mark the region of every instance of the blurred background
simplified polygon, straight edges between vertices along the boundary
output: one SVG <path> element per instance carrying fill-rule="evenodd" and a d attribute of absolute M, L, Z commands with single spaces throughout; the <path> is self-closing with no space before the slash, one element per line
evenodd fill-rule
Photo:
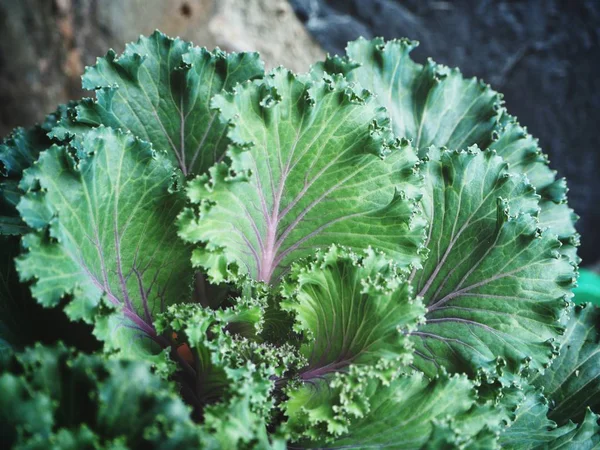
<path fill-rule="evenodd" d="M 343 53 L 346 42 L 360 36 L 407 37 L 422 42 L 413 57 L 422 62 L 428 57 L 450 66 L 459 66 L 464 75 L 480 77 L 504 94 L 507 107 L 538 138 L 544 151 L 549 154 L 553 168 L 569 180 L 569 203 L 581 217 L 577 227 L 582 235 L 581 255 L 585 266 L 597 269 L 600 261 L 600 127 L 598 120 L 600 104 L 600 0 L 457 0 L 453 1 L 409 0 L 0 0 L 0 137 L 6 136 L 13 127 L 30 125 L 41 119 L 58 104 L 87 95 L 80 87 L 80 76 L 86 65 L 91 65 L 110 48 L 122 51 L 125 43 L 156 29 L 210 48 L 217 46 L 228 51 L 259 50 L 268 67 L 283 65 L 296 71 L 306 71 L 311 63 L 330 53 Z"/>

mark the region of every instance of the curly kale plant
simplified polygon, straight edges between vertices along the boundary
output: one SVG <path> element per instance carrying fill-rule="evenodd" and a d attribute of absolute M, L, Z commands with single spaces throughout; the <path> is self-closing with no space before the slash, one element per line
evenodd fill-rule
<path fill-rule="evenodd" d="M 600 323 L 600 309 L 591 305 L 574 305 L 571 300 L 578 272 L 576 216 L 566 204 L 566 181 L 557 178 L 534 139 L 503 107 L 502 96 L 483 83 L 436 63 L 416 64 L 410 57 L 415 41 L 359 40 L 349 44 L 346 57 L 329 57 L 301 76 L 279 67 L 266 74 L 258 54 L 211 52 L 157 32 L 127 46 L 122 56 L 111 51 L 84 72 L 83 83 L 96 97 L 62 106 L 37 127 L 15 130 L 0 146 L 1 315 L 0 328 L 0 441 L 16 448 L 264 448 L 425 448 L 590 449 L 600 447 Z"/>

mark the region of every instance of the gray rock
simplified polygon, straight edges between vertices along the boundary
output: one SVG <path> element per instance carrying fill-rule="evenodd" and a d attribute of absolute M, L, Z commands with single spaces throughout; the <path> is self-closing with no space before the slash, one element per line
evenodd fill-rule
<path fill-rule="evenodd" d="M 91 65 L 110 48 L 120 53 L 126 43 L 136 40 L 141 33 L 147 35 L 158 29 L 171 36 L 178 36 L 210 49 L 218 46 L 227 51 L 260 51 L 269 68 L 280 64 L 297 71 L 306 71 L 311 63 L 323 57 L 323 52 L 296 17 L 289 3 L 284 0 L 0 0 L 0 138 L 14 127 L 31 125 L 55 109 L 58 104 L 90 94 L 82 91 L 80 77 L 86 65 Z"/>

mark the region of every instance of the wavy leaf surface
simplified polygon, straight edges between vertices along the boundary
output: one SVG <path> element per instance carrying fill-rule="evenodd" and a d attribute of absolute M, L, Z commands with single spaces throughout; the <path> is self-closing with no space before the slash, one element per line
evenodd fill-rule
<path fill-rule="evenodd" d="M 348 44 L 346 58 L 330 57 L 318 66 L 319 70 L 331 73 L 343 73 L 351 80 L 359 83 L 376 94 L 379 102 L 389 110 L 393 129 L 397 136 L 410 139 L 417 150 L 423 154 L 429 146 L 447 147 L 453 150 L 461 150 L 477 144 L 481 149 L 493 149 L 510 164 L 510 171 L 519 174 L 525 174 L 541 196 L 540 226 L 551 228 L 568 248 L 561 250 L 577 263 L 576 247 L 580 244 L 574 225 L 578 217 L 566 204 L 566 183 L 564 179 L 556 179 L 556 172 L 549 168 L 548 160 L 539 147 L 538 143 L 502 106 L 502 96 L 484 83 L 474 78 L 466 80 L 458 69 L 451 69 L 429 60 L 423 65 L 414 62 L 409 55 L 419 42 L 404 39 L 387 41 L 377 38 L 372 40 L 359 39 Z"/>
<path fill-rule="evenodd" d="M 67 294 L 73 298 L 66 308 L 70 318 L 94 321 L 102 297 L 119 312 L 107 322 L 97 320 L 96 331 L 103 340 L 110 341 L 130 328 L 160 342 L 153 325 L 153 317 L 171 303 L 189 300 L 192 277 L 188 248 L 177 238 L 173 223 L 183 204 L 183 192 L 173 191 L 175 179 L 172 166 L 166 157 L 151 150 L 150 145 L 128 134 L 105 128 L 89 131 L 83 140 L 85 153 L 75 157 L 68 147 L 53 146 L 42 154 L 29 175 L 37 180 L 41 190 L 28 193 L 20 204 L 28 206 L 20 210 L 25 221 L 38 230 L 25 236 L 22 241 L 28 251 L 16 262 L 22 280 L 33 280 L 32 291 L 34 297 L 45 306 L 55 306 Z M 40 207 L 51 211 L 52 217 L 44 227 L 39 227 L 37 214 L 30 217 L 28 198 L 35 196 Z M 135 347 L 135 339 L 126 337 L 129 347 Z"/>
<path fill-rule="evenodd" d="M 180 235 L 188 241 L 202 243 L 194 253 L 194 264 L 205 267 L 214 280 L 219 281 L 238 271 L 259 280 L 273 283 L 288 271 L 292 262 L 334 242 L 357 249 L 373 246 L 387 253 L 403 266 L 418 265 L 420 261 L 419 251 L 424 233 L 424 223 L 415 213 L 419 179 L 414 171 L 416 157 L 409 145 L 391 140 L 385 113 L 366 93 L 356 92 L 339 76 L 314 82 L 298 77 L 283 69 L 277 69 L 262 81 L 247 83 L 239 87 L 235 93 L 215 98 L 214 105 L 230 125 L 229 137 L 234 144 L 229 151 L 230 164 L 218 164 L 210 169 L 210 176 L 200 176 L 188 184 L 188 196 L 196 208 L 185 210 L 180 220 Z"/>
<path fill-rule="evenodd" d="M 560 425 L 566 424 L 570 421 L 579 422 L 584 419 L 589 407 L 593 411 L 600 410 L 600 309 L 592 304 L 575 305 L 571 310 L 571 316 L 562 340 L 562 345 L 560 353 L 548 370 L 543 374 L 533 378 L 531 382 L 536 386 L 543 387 L 545 396 L 550 400 L 548 417 Z"/>
<path fill-rule="evenodd" d="M 443 146 L 453 149 L 463 149 L 476 144 L 485 149 L 492 141 L 492 134 L 496 127 L 502 96 L 475 79 L 465 79 L 458 69 L 451 69 L 429 60 L 423 65 L 414 62 L 409 55 L 419 43 L 405 39 L 386 41 L 380 38 L 366 40 L 362 38 L 347 44 L 347 59 L 337 57 L 328 58 L 319 68 L 331 73 L 343 73 L 350 79 L 376 94 L 381 104 L 388 108 L 394 132 L 399 136 L 411 139 L 418 150 L 425 149 L 432 145 Z"/>
<path fill-rule="evenodd" d="M 554 421 L 548 418 L 548 402 L 541 392 L 533 389 L 528 389 L 524 401 L 518 410 L 514 423 L 501 435 L 499 441 L 502 447 L 511 450 L 552 450 L 556 449 L 567 450 L 594 450 L 600 448 L 600 427 L 598 423 L 599 416 L 588 409 L 581 424 L 569 422 L 559 428 Z"/>
<path fill-rule="evenodd" d="M 542 231 L 536 218 L 539 198 L 525 177 L 509 173 L 507 164 L 492 152 L 473 149 L 466 152 L 440 151 L 431 147 L 427 167 L 428 195 L 424 197 L 425 212 L 431 224 L 427 243 L 430 253 L 423 270 L 413 272 L 413 283 L 418 294 L 423 297 L 427 308 L 426 323 L 412 334 L 417 339 L 415 366 L 429 374 L 437 373 L 441 366 L 452 372 L 466 372 L 475 375 L 478 371 L 495 376 L 516 374 L 526 367 L 539 371 L 546 367 L 558 350 L 558 339 L 564 327 L 562 321 L 576 273 L 568 258 L 559 255 L 560 241 L 548 230 Z"/>
<path fill-rule="evenodd" d="M 56 112 L 47 116 L 43 123 L 26 129 L 22 128 L 17 128 L 0 143 L 0 235 L 22 235 L 27 231 L 27 227 L 22 220 L 16 207 L 22 197 L 23 191 L 19 185 L 22 181 L 23 174 L 37 159 L 40 153 L 52 145 L 52 140 L 46 135 L 63 115 L 67 107 L 63 105 L 58 108 Z"/>
<path fill-rule="evenodd" d="M 0 397 L 0 435 L 7 447 L 38 449 L 119 448 L 142 449 L 187 448 L 199 446 L 199 433 L 190 419 L 189 408 L 176 396 L 174 386 L 162 380 L 152 372 L 149 364 L 136 361 L 107 360 L 99 356 L 77 354 L 61 345 L 46 347 L 38 345 L 14 356 L 4 362 L 0 361 L 0 388 L 3 393 Z"/>
<path fill-rule="evenodd" d="M 380 377 L 375 372 L 352 367 L 348 374 L 338 374 L 289 391 L 290 399 L 285 405 L 285 414 L 289 417 L 288 424 L 294 440 L 303 448 L 325 448 L 330 449 L 367 448 L 416 449 L 432 445 L 441 448 L 459 448 L 486 442 L 489 448 L 494 446 L 496 430 L 503 426 L 507 418 L 499 411 L 495 411 L 487 404 L 478 404 L 474 386 L 466 376 L 441 374 L 430 381 L 421 373 L 399 375 L 390 381 Z"/>
<path fill-rule="evenodd" d="M 210 100 L 216 93 L 233 88 L 237 83 L 263 76 L 264 69 L 257 53 L 227 54 L 217 49 L 213 53 L 178 39 L 172 39 L 157 31 L 149 37 L 142 37 L 136 42 L 127 45 L 123 54 L 119 56 L 110 50 L 104 58 L 98 58 L 96 65 L 87 68 L 83 78 L 83 88 L 96 91 L 96 100 L 83 100 L 75 109 L 70 118 L 61 122 L 61 129 L 55 130 L 56 135 L 74 134 L 78 135 L 83 128 L 103 125 L 130 131 L 136 136 L 151 143 L 154 149 L 167 155 L 176 167 L 180 168 L 185 175 L 203 173 L 222 157 L 228 144 L 225 134 L 227 128 L 218 119 L 215 112 L 210 109 Z"/>
<path fill-rule="evenodd" d="M 303 361 L 289 344 L 277 347 L 248 338 L 261 329 L 265 304 L 261 299 L 238 298 L 234 307 L 213 311 L 196 304 L 173 305 L 158 319 L 157 326 L 160 332 L 176 333 L 179 341 L 187 346 L 189 366 L 183 379 L 182 393 L 203 417 L 203 442 L 207 448 L 225 448 L 229 447 L 265 449 L 272 448 L 267 433 L 267 426 L 271 420 L 270 413 L 274 405 L 275 380 L 297 365 L 302 365 Z M 273 447 L 279 446 L 277 435 L 272 435 Z"/>
<path fill-rule="evenodd" d="M 406 335 L 422 320 L 425 310 L 420 301 L 413 298 L 410 286 L 398 273 L 394 264 L 383 254 L 379 254 L 370 249 L 360 255 L 337 247 L 333 247 L 327 251 L 319 254 L 309 264 L 295 266 L 283 289 L 287 298 L 282 304 L 284 310 L 292 311 L 296 317 L 295 330 L 303 335 L 303 343 L 299 351 L 307 358 L 308 366 L 301 371 L 300 378 L 306 380 L 323 377 L 327 373 L 345 370 L 349 365 L 375 365 L 392 362 L 394 366 L 404 366 L 411 362 L 412 348 Z"/>

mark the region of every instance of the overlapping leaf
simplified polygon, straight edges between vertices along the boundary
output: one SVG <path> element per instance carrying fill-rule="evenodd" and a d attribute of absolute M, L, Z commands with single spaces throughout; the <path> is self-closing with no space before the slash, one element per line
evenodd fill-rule
<path fill-rule="evenodd" d="M 362 38 L 347 44 L 347 59 L 336 57 L 327 59 L 319 68 L 331 73 L 343 73 L 352 81 L 356 81 L 376 94 L 380 102 L 389 109 L 394 132 L 399 136 L 410 139 L 419 151 L 432 145 L 460 149 L 476 144 L 485 149 L 492 141 L 492 134 L 496 127 L 502 96 L 475 79 L 465 79 L 458 69 L 450 69 L 429 59 L 425 65 L 415 63 L 410 57 L 410 53 L 419 43 L 405 39 L 386 41 L 380 38 L 366 40 Z"/>
<path fill-rule="evenodd" d="M 540 196 L 540 203 L 539 226 L 543 228 L 547 227 L 560 238 L 563 245 L 560 251 L 569 256 L 572 261 L 579 263 L 576 248 L 579 244 L 579 236 L 574 225 L 578 217 L 568 205 L 566 195 L 568 191 L 565 178 L 556 179 L 556 171 L 549 169 L 547 156 L 542 153 L 537 140 L 527 133 L 526 129 L 517 123 L 515 118 L 503 112 L 500 118 L 494 140 L 490 147 L 498 153 L 509 165 L 511 172 L 525 174 Z"/>
<path fill-rule="evenodd" d="M 155 154 L 149 145 L 128 134 L 105 128 L 98 128 L 87 133 L 82 141 L 82 150 L 76 155 L 67 147 L 54 146 L 42 154 L 37 164 L 28 172 L 28 176 L 36 180 L 41 190 L 29 192 L 18 206 L 26 223 L 37 230 L 25 236 L 23 242 L 28 251 L 18 261 L 18 270 L 23 280 L 34 280 L 31 293 L 44 306 L 55 306 L 66 294 L 73 298 L 66 309 L 71 318 L 95 322 L 97 335 L 109 343 L 117 339 L 121 352 L 136 347 L 140 340 L 131 338 L 131 329 L 160 342 L 153 327 L 153 316 L 169 304 L 189 300 L 192 277 L 188 249 L 177 237 L 173 223 L 182 206 L 183 194 L 173 190 L 175 182 L 171 163 L 161 154 Z M 96 315 L 101 297 L 119 313 L 101 321 Z M 41 227 L 36 207 L 50 211 L 53 217 Z"/>
<path fill-rule="evenodd" d="M 583 420 L 589 407 L 593 411 L 600 411 L 600 309 L 592 304 L 576 305 L 571 310 L 571 317 L 567 325 L 560 353 L 549 369 L 542 375 L 535 377 L 530 381 L 536 386 L 543 387 L 544 394 L 550 401 L 549 405 L 550 411 L 548 417 L 560 425 L 573 421 L 577 423 Z"/>
<path fill-rule="evenodd" d="M 415 63 L 410 57 L 410 53 L 419 43 L 404 39 L 387 41 L 378 38 L 371 40 L 359 39 L 347 45 L 347 58 L 331 57 L 319 65 L 319 69 L 331 73 L 343 73 L 352 81 L 357 81 L 377 95 L 380 103 L 388 108 L 394 132 L 400 137 L 410 138 L 420 153 L 432 145 L 461 150 L 476 144 L 483 149 L 493 149 L 510 164 L 510 172 L 526 174 L 542 198 L 540 218 L 540 227 L 549 226 L 568 247 L 562 250 L 577 262 L 576 248 L 579 242 L 574 226 L 577 217 L 566 204 L 566 183 L 564 179 L 556 180 L 556 172 L 549 169 L 547 158 L 541 151 L 535 139 L 502 107 L 502 96 L 483 83 L 474 79 L 465 79 L 458 69 L 451 69 L 429 60 L 423 65 Z"/>
<path fill-rule="evenodd" d="M 52 145 L 51 139 L 46 136 L 59 119 L 64 113 L 67 107 L 63 105 L 54 113 L 49 115 L 42 124 L 27 129 L 17 128 L 0 143 L 0 235 L 20 235 L 26 232 L 27 228 L 20 217 L 16 207 L 22 196 L 22 191 L 19 187 L 24 171 L 36 161 L 40 153 Z"/>
<path fill-rule="evenodd" d="M 527 365 L 533 370 L 542 370 L 556 353 L 562 328 L 561 322 L 576 274 L 568 259 L 559 255 L 560 242 L 549 230 L 541 231 L 536 217 L 538 197 L 525 177 L 508 173 L 506 163 L 492 152 L 473 149 L 466 152 L 441 151 L 431 148 L 427 168 L 428 195 L 424 197 L 425 212 L 431 222 L 428 240 L 429 255 L 423 270 L 414 273 L 413 283 L 419 295 L 423 296 L 428 309 L 426 323 L 412 334 L 416 339 L 415 365 L 428 374 L 436 373 L 441 366 L 453 372 L 466 372 L 474 375 L 480 370 L 493 376 L 519 373 Z"/>
<path fill-rule="evenodd" d="M 490 404 L 478 404 L 474 385 L 465 376 L 440 374 L 430 381 L 420 373 L 399 375 L 391 380 L 383 379 L 374 371 L 353 366 L 347 374 L 339 374 L 298 387 L 284 406 L 289 428 L 294 439 L 304 448 L 368 448 L 417 449 L 435 442 L 442 448 L 461 448 L 477 442 L 487 442 L 493 448 L 496 432 L 508 420 L 502 411 L 495 411 Z"/>
<path fill-rule="evenodd" d="M 172 306 L 160 318 L 157 324 L 158 331 L 176 334 L 187 350 L 187 361 L 189 365 L 182 383 L 184 396 L 196 407 L 196 411 L 203 417 L 202 429 L 206 432 L 203 438 L 207 448 L 225 448 L 231 446 L 238 448 L 268 448 L 279 445 L 276 435 L 274 440 L 268 439 L 267 430 L 274 401 L 275 380 L 282 377 L 284 373 L 304 362 L 288 344 L 278 348 L 254 339 L 261 326 L 265 305 L 264 301 L 248 298 L 238 298 L 235 307 L 213 311 L 194 304 Z"/>
<path fill-rule="evenodd" d="M 0 236 L 0 247 L 2 251 L 0 255 L 0 353 L 20 350 L 27 346 L 40 342 L 46 344 L 52 344 L 59 340 L 83 350 L 89 351 L 97 349 L 98 344 L 91 333 L 90 327 L 84 324 L 70 322 L 61 308 L 45 309 L 34 300 L 27 286 L 19 282 L 18 274 L 15 267 L 14 260 L 19 254 L 19 238 L 12 236 Z"/>
<path fill-rule="evenodd" d="M 214 103 L 230 126 L 229 137 L 234 143 L 228 154 L 232 164 L 218 164 L 210 169 L 210 176 L 199 176 L 188 185 L 188 197 L 198 207 L 185 211 L 180 220 L 180 235 L 186 240 L 203 244 L 194 252 L 194 264 L 205 267 L 214 280 L 229 278 L 238 271 L 262 281 L 273 283 L 286 273 L 292 262 L 334 242 L 357 249 L 373 246 L 386 252 L 402 266 L 419 264 L 424 225 L 415 212 L 419 179 L 414 172 L 416 157 L 409 145 L 391 140 L 385 113 L 366 92 L 354 91 L 341 76 L 311 82 L 282 69 L 277 69 L 262 81 L 243 84 L 235 93 L 216 97 Z"/>
<path fill-rule="evenodd" d="M 514 422 L 500 437 L 499 441 L 502 447 L 509 450 L 548 450 L 552 449 L 573 450 L 590 450 L 600 448 L 600 427 L 598 423 L 599 416 L 588 409 L 581 424 L 569 422 L 559 428 L 556 423 L 548 418 L 548 402 L 541 392 L 528 388 L 524 401 L 519 408 Z"/>
<path fill-rule="evenodd" d="M 106 360 L 99 356 L 77 355 L 60 345 L 53 347 L 36 346 L 16 355 L 0 366 L 0 440 L 9 448 L 53 449 L 108 448 L 150 449 L 191 448 L 199 446 L 199 431 L 190 419 L 190 411 L 177 396 L 172 385 L 167 383 L 151 372 L 149 365 L 141 362 Z"/>
<path fill-rule="evenodd" d="M 395 367 L 407 365 L 412 361 L 412 348 L 406 336 L 422 320 L 425 309 L 419 300 L 413 298 L 411 289 L 389 258 L 370 249 L 359 255 L 338 247 L 332 247 L 328 251 L 320 253 L 309 263 L 295 266 L 283 287 L 287 300 L 282 303 L 283 308 L 294 313 L 296 319 L 295 330 L 303 335 L 301 353 L 308 359 L 308 366 L 302 369 L 301 378 L 305 380 L 320 378 L 329 373 L 345 370 L 350 364 L 378 366 L 381 362 L 392 362 Z"/>
<path fill-rule="evenodd" d="M 155 150 L 168 154 L 170 160 L 186 174 L 201 174 L 222 157 L 228 144 L 225 135 L 226 127 L 216 118 L 216 113 L 209 108 L 210 99 L 219 92 L 233 88 L 237 83 L 263 76 L 264 69 L 257 53 L 227 54 L 217 49 L 213 53 L 178 39 L 172 39 L 157 31 L 149 37 L 142 37 L 135 43 L 128 44 L 123 55 L 118 56 L 112 51 L 97 60 L 97 65 L 87 68 L 83 78 L 83 88 L 96 90 L 96 100 L 84 99 L 54 133 L 60 137 L 70 133 L 77 135 L 86 127 L 103 125 L 130 131 L 136 136 L 151 143 Z"/>
<path fill-rule="evenodd" d="M 24 233 L 25 254 L 18 259 L 19 273 L 41 305 L 64 307 L 71 318 L 88 320 L 109 351 L 155 362 L 153 374 L 146 364 L 75 355 L 61 347 L 29 350 L 11 359 L 9 349 L 0 359 L 0 427 L 2 441 L 37 448 L 127 447 L 138 448 L 285 448 L 287 438 L 296 446 L 326 448 L 599 448 L 598 417 L 586 407 L 598 407 L 596 308 L 576 309 L 562 336 L 577 264 L 575 216 L 566 203 L 566 184 L 552 172 L 536 141 L 502 108 L 501 96 L 482 83 L 431 61 L 416 65 L 408 55 L 417 43 L 406 41 L 360 40 L 348 45 L 348 58 L 330 58 L 303 77 L 278 68 L 265 77 L 257 55 L 212 53 L 158 33 L 127 46 L 121 57 L 111 51 L 85 72 L 84 87 L 96 90 L 96 99 L 61 108 L 41 128 L 19 130 L 0 147 L 0 233 Z M 19 241 L 14 237 L 1 264 L 9 290 L 0 286 L 0 344 L 26 345 L 15 337 L 30 309 L 14 284 L 12 260 Z M 175 378 L 199 425 L 191 425 L 189 412 L 158 376 Z M 180 189 L 186 175 L 197 175 L 187 186 L 189 208 Z M 237 281 L 232 289 L 210 286 L 207 282 Z M 181 238 L 196 245 L 194 252 L 175 235 L 176 216 Z M 526 398 L 511 424 L 523 385 Z M 544 392 L 524 385 L 526 375 Z M 165 362 L 167 352 L 179 363 Z"/>

